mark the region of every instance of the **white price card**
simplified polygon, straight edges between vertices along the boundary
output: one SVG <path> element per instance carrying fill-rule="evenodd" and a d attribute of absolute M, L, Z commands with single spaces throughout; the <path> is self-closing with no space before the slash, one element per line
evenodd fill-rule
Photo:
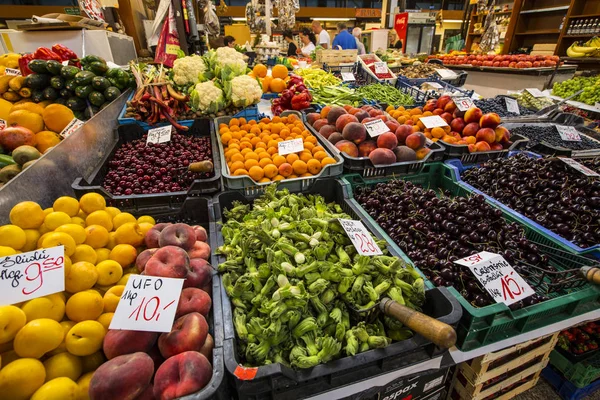
<path fill-rule="evenodd" d="M 19 69 L 7 68 L 5 70 L 5 75 L 10 76 L 20 76 L 22 75 L 20 70 Z"/>
<path fill-rule="evenodd" d="M 0 305 L 9 305 L 64 291 L 65 272 L 64 267 L 64 246 L 59 246 L 8 256 L 0 257 Z"/>
<path fill-rule="evenodd" d="M 510 305 L 536 293 L 529 285 L 501 255 L 484 251 L 456 261 L 454 263 L 468 267 L 497 303 L 502 303 Z"/>
<path fill-rule="evenodd" d="M 471 96 L 471 97 L 473 100 L 477 100 L 481 99 L 481 96 L 478 94 L 474 92 L 473 93 Z"/>
<path fill-rule="evenodd" d="M 171 332 L 183 285 L 184 279 L 167 278 L 141 275 L 132 275 L 129 279 L 123 292 L 110 325 L 108 329 L 116 329 L 158 332 Z"/>
<path fill-rule="evenodd" d="M 560 159 L 561 160 L 573 168 L 577 170 L 587 176 L 600 176 L 598 173 L 583 165 L 572 159 L 564 157 L 559 157 Z"/>
<path fill-rule="evenodd" d="M 442 118 L 438 115 L 434 115 L 434 116 L 423 117 L 419 118 L 421 122 L 425 125 L 426 128 L 431 129 L 437 127 L 448 126 L 447 122 Z"/>
<path fill-rule="evenodd" d="M 386 125 L 384 121 L 380 119 L 376 119 L 378 120 L 371 121 L 364 123 L 364 125 L 368 133 L 371 137 L 376 137 L 382 134 L 390 131 L 390 128 Z"/>
<path fill-rule="evenodd" d="M 600 102 L 596 102 L 594 107 L 599 110 L 600 110 Z"/>
<path fill-rule="evenodd" d="M 436 82 L 426 82 L 421 85 L 423 86 L 428 86 L 435 89 L 442 89 L 443 87 L 443 86 Z"/>
<path fill-rule="evenodd" d="M 63 130 L 60 134 L 61 137 L 66 138 L 72 134 L 80 128 L 84 123 L 84 122 L 76 118 L 74 118 Z"/>
<path fill-rule="evenodd" d="M 581 136 L 580 136 L 578 131 L 573 127 L 572 126 L 568 126 L 556 125 L 556 128 L 560 136 L 563 141 L 581 141 Z"/>
<path fill-rule="evenodd" d="M 299 138 L 285 141 L 278 142 L 278 154 L 282 156 L 288 154 L 300 152 L 304 150 L 303 139 Z"/>
<path fill-rule="evenodd" d="M 359 254 L 368 256 L 375 255 L 382 255 L 383 253 L 373 239 L 370 233 L 366 228 L 361 221 L 342 219 L 338 219 L 342 227 L 345 231 Z"/>
<path fill-rule="evenodd" d="M 537 98 L 541 97 L 545 97 L 544 95 L 539 89 L 535 88 L 526 88 L 525 90 L 527 91 L 533 96 Z"/>
<path fill-rule="evenodd" d="M 351 72 L 342 72 L 341 75 L 343 81 L 355 81 L 355 77 L 353 73 Z"/>
<path fill-rule="evenodd" d="M 173 128 L 172 125 L 169 125 L 161 127 L 155 128 L 148 130 L 147 136 L 147 140 L 146 145 L 150 143 L 156 144 L 165 143 L 170 141 Z"/>
<path fill-rule="evenodd" d="M 509 112 L 513 113 L 517 115 L 520 115 L 520 111 L 517 100 L 512 98 L 506 97 L 504 97 L 507 110 Z"/>
<path fill-rule="evenodd" d="M 442 68 L 438 69 L 435 71 L 443 78 L 454 78 L 458 75 L 453 71 L 448 69 Z"/>
<path fill-rule="evenodd" d="M 461 96 L 463 97 L 457 97 L 453 98 L 453 100 L 456 106 L 459 110 L 460 111 L 466 111 L 470 108 L 474 107 L 474 104 L 472 100 L 468 97 L 467 97 Z"/>
<path fill-rule="evenodd" d="M 384 62 L 375 62 L 374 65 L 375 69 L 375 73 L 380 74 L 384 74 L 388 72 L 387 64 Z"/>
<path fill-rule="evenodd" d="M 69 60 L 65 60 L 61 62 L 62 66 L 68 66 L 69 64 Z"/>
<path fill-rule="evenodd" d="M 2 130 L 6 128 L 8 124 L 7 124 L 6 120 L 2 119 L 0 119 L 0 130 Z"/>

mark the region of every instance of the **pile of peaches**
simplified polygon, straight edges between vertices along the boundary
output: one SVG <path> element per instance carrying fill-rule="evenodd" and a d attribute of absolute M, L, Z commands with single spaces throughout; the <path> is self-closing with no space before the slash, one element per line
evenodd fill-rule
<path fill-rule="evenodd" d="M 460 111 L 450 96 L 442 96 L 438 99 L 430 99 L 424 106 L 406 110 L 404 107 L 395 108 L 391 105 L 386 111 L 401 125 L 396 132 L 397 137 L 406 136 L 420 131 L 424 137 L 434 142 L 441 141 L 446 144 L 468 146 L 469 153 L 477 152 L 498 151 L 509 148 L 512 144 L 509 131 L 501 125 L 501 117 L 496 113 L 490 113 L 484 114 L 478 107 L 472 107 L 465 111 Z M 427 129 L 420 118 L 438 115 L 449 125 Z"/>

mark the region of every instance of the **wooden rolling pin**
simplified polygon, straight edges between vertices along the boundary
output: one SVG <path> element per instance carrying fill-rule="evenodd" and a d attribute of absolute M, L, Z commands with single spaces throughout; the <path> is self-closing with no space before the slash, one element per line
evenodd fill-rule
<path fill-rule="evenodd" d="M 212 162 L 208 160 L 204 161 L 198 162 L 196 162 L 189 164 L 187 170 L 191 172 L 198 173 L 212 172 L 214 167 Z"/>
<path fill-rule="evenodd" d="M 595 284 L 600 285 L 600 270 L 599 268 L 591 267 L 582 267 L 580 270 L 584 278 L 586 279 L 590 282 Z"/>

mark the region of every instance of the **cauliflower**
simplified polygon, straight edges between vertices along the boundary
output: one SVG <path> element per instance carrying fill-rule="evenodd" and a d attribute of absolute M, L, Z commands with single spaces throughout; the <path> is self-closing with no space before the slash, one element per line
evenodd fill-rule
<path fill-rule="evenodd" d="M 260 102 L 263 92 L 259 83 L 256 79 L 246 75 L 234 77 L 228 84 L 227 91 L 232 102 L 235 107 L 247 107 Z"/>
<path fill-rule="evenodd" d="M 176 84 L 181 86 L 185 86 L 196 83 L 202 80 L 201 76 L 207 71 L 207 67 L 202 57 L 197 55 L 192 55 L 175 60 L 173 67 L 173 79 Z"/>
<path fill-rule="evenodd" d="M 213 81 L 206 81 L 208 82 L 198 83 L 190 95 L 190 102 L 192 109 L 200 111 L 207 114 L 213 114 L 225 108 L 226 104 L 222 89 L 216 85 Z"/>
<path fill-rule="evenodd" d="M 223 81 L 229 80 L 236 76 L 242 75 L 246 73 L 247 65 L 242 54 L 232 48 L 226 47 L 220 47 L 212 55 L 215 66 L 215 76 L 219 77 Z"/>

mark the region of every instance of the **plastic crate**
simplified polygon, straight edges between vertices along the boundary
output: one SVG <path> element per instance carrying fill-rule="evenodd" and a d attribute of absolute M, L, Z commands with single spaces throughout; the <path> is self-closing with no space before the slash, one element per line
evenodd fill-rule
<path fill-rule="evenodd" d="M 303 117 L 305 124 L 311 133 L 319 138 L 324 143 L 326 148 L 332 153 L 337 153 L 343 160 L 343 170 L 345 174 L 357 173 L 364 177 L 374 177 L 396 175 L 405 175 L 420 172 L 425 164 L 428 163 L 443 160 L 444 148 L 441 144 L 433 143 L 428 147 L 432 150 L 424 159 L 416 161 L 399 162 L 388 165 L 374 165 L 368 157 L 353 157 L 337 149 L 334 144 L 330 142 L 317 132 L 306 120 L 306 110 L 304 110 Z"/>
<path fill-rule="evenodd" d="M 430 98 L 429 94 L 411 85 L 400 79 L 398 79 L 395 84 L 395 87 L 399 90 L 413 97 L 415 103 L 425 104 L 426 101 Z M 401 105 L 393 105 L 396 107 Z"/>
<path fill-rule="evenodd" d="M 464 71 L 453 71 L 458 75 L 454 78 L 442 78 L 443 80 L 456 87 L 463 87 L 466 82 L 468 76 L 468 72 Z"/>
<path fill-rule="evenodd" d="M 554 350 L 550 355 L 550 363 L 563 374 L 565 378 L 579 388 L 583 388 L 593 382 L 600 378 L 600 355 L 598 353 L 582 362 L 573 363 L 560 353 Z"/>
<path fill-rule="evenodd" d="M 433 358 L 445 353 L 430 342 L 418 335 L 403 341 L 393 343 L 385 348 L 367 351 L 352 357 L 347 357 L 308 369 L 295 370 L 278 363 L 254 368 L 245 368 L 239 364 L 237 354 L 235 332 L 232 320 L 232 306 L 223 286 L 221 291 L 224 314 L 224 337 L 225 365 L 230 374 L 234 389 L 239 399 L 285 399 L 293 400 L 303 398 L 395 370 Z M 441 321 L 454 326 L 458 323 L 461 313 L 458 303 L 445 288 L 435 288 L 426 291 L 426 301 L 423 312 Z M 336 178 L 318 179 L 304 194 L 318 194 L 324 197 L 327 202 L 336 202 L 353 218 L 358 218 L 359 214 L 356 206 L 346 200 L 345 186 Z M 258 196 L 245 196 L 239 191 L 222 192 L 214 198 L 214 213 L 217 223 L 217 246 L 224 245 L 221 231 L 223 210 L 231 208 L 234 201 L 248 203 Z M 392 254 L 407 260 L 403 254 L 388 246 Z M 218 255 L 217 263 L 224 262 L 225 258 Z M 382 237 L 378 231 L 370 229 L 378 238 Z"/>
<path fill-rule="evenodd" d="M 447 288 L 459 301 L 463 308 L 463 315 L 457 331 L 458 338 L 457 345 L 462 351 L 468 351 L 567 319 L 590 311 L 597 310 L 600 305 L 600 289 L 583 281 L 582 286 L 563 290 L 559 293 L 548 294 L 549 300 L 513 311 L 502 302 L 478 308 L 474 306 L 452 287 Z M 424 166 L 422 173 L 400 177 L 423 187 L 448 190 L 452 196 L 467 196 L 471 193 L 452 179 L 452 168 L 442 163 L 431 163 Z M 355 186 L 371 186 L 394 179 L 390 178 L 363 180 L 359 175 L 346 175 L 341 180 L 347 183 L 347 192 L 350 197 L 348 201 L 360 212 L 360 218 L 370 231 L 376 231 L 386 239 L 398 252 L 402 252 L 393 241 L 368 214 L 352 196 Z M 524 227 L 527 238 L 538 242 L 539 234 L 530 227 L 498 206 L 503 212 L 503 217 L 510 222 L 516 221 Z M 560 262 L 551 257 L 556 268 L 561 271 L 582 267 L 582 265 L 570 257 L 563 258 Z M 434 287 L 433 283 L 426 279 L 426 286 Z M 540 286 L 537 292 L 546 294 Z M 496 203 L 486 200 L 493 206 L 497 207 Z"/>
<path fill-rule="evenodd" d="M 72 185 L 73 190 L 78 198 L 89 192 L 95 192 L 101 194 L 109 204 L 128 211 L 135 210 L 139 211 L 148 210 L 166 210 L 179 209 L 187 197 L 203 194 L 211 194 L 217 192 L 221 189 L 221 166 L 216 136 L 211 127 L 212 121 L 208 119 L 198 119 L 188 132 L 195 136 L 209 136 L 211 140 L 212 158 L 214 169 L 214 176 L 206 179 L 198 179 L 193 182 L 189 189 L 185 191 L 150 194 L 140 194 L 115 196 L 102 187 L 102 182 L 108 171 L 108 164 L 116 151 L 123 144 L 142 137 L 145 131 L 139 124 L 120 125 L 117 130 L 118 140 L 96 168 L 91 175 L 89 182 L 82 177 L 76 178 Z"/>
<path fill-rule="evenodd" d="M 411 86 L 418 87 L 422 92 L 424 90 L 419 87 L 424 84 L 429 82 L 438 84 L 442 86 L 441 91 L 448 92 L 452 93 L 452 96 L 463 96 L 471 98 L 474 92 L 474 90 L 461 89 L 436 76 L 431 77 L 427 78 L 411 79 L 400 75 L 398 79 Z M 436 97 L 435 91 L 425 91 L 427 93 L 432 97 Z"/>
<path fill-rule="evenodd" d="M 272 182 L 258 183 L 248 176 L 234 176 L 229 174 L 229 170 L 225 158 L 223 145 L 219 139 L 218 144 L 224 186 L 228 189 L 241 190 L 247 195 L 260 194 Z M 313 177 L 302 177 L 283 180 L 278 182 L 279 188 L 286 188 L 292 192 L 303 192 L 314 183 L 316 179 L 341 175 L 343 171 L 343 161 L 339 154 L 330 152 L 329 155 L 335 159 L 335 164 L 326 165 L 319 173 Z M 215 131 L 222 122 L 228 124 L 232 117 L 219 117 L 215 119 L 214 125 Z M 284 111 L 280 116 L 295 115 L 302 121 L 302 114 L 297 111 Z M 317 136 L 317 139 L 322 146 L 326 146 L 325 140 Z"/>
<path fill-rule="evenodd" d="M 365 84 L 386 83 L 394 85 L 397 81 L 397 77 L 391 72 L 394 78 L 384 79 L 380 79 L 376 77 L 376 76 L 362 60 L 358 63 L 359 65 L 357 71 L 357 75 L 362 77 L 365 81 Z"/>
<path fill-rule="evenodd" d="M 511 134 L 511 141 L 514 143 L 507 149 L 494 151 L 478 152 L 470 153 L 467 145 L 459 145 L 442 142 L 445 148 L 444 160 L 455 159 L 459 159 L 464 164 L 469 164 L 480 163 L 488 160 L 507 157 L 510 151 L 524 150 L 530 140 L 518 134 Z"/>
<path fill-rule="evenodd" d="M 579 388 L 563 377 L 560 373 L 550 366 L 547 366 L 542 372 L 542 376 L 555 390 L 563 400 L 581 400 L 589 398 L 593 394 L 600 391 L 600 379 L 582 388 Z"/>
<path fill-rule="evenodd" d="M 508 206 L 462 180 L 461 176 L 466 169 L 476 167 L 477 165 L 466 166 L 458 160 L 450 160 L 445 162 L 451 173 L 452 180 L 467 193 L 475 193 L 483 195 L 487 201 L 499 208 L 526 227 L 530 231 L 531 239 L 543 245 L 547 248 L 555 248 L 564 250 L 577 255 L 586 256 L 592 256 L 596 258 L 600 258 L 600 244 L 585 249 L 553 232 L 527 217 L 514 210 Z M 540 158 L 541 156 L 535 153 L 529 152 L 509 152 L 508 157 L 521 153 L 534 158 Z"/>

